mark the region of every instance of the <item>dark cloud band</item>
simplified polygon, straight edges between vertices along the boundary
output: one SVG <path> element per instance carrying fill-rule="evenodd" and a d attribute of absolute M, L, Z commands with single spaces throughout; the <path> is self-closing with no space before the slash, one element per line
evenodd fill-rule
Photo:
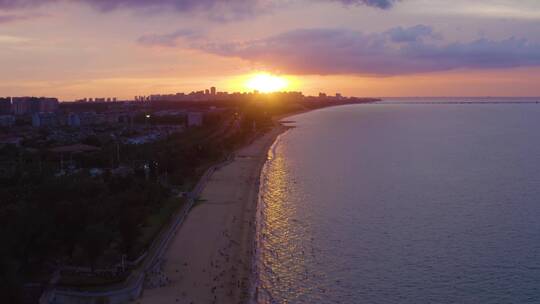
<path fill-rule="evenodd" d="M 218 7 L 238 11 L 252 11 L 259 8 L 277 5 L 280 1 L 270 0 L 0 0 L 0 8 L 7 9 L 33 7 L 53 2 L 62 2 L 83 3 L 88 4 L 102 10 L 109 10 L 121 8 L 157 8 L 162 7 L 175 9 L 179 11 L 188 11 L 196 9 L 210 9 Z M 390 8 L 393 4 L 400 0 L 317 0 L 320 1 L 325 1 L 340 2 L 346 5 L 365 5 L 385 9 Z"/>
<path fill-rule="evenodd" d="M 189 10 L 197 8 L 210 8 L 216 6 L 238 6 L 251 7 L 272 4 L 272 0 L 150 0 L 64 0 L 64 2 L 76 2 L 85 3 L 105 10 L 123 7 L 151 7 L 166 6 L 182 10 Z M 34 6 L 41 5 L 52 2 L 58 2 L 62 0 L 0 0 L 0 8 L 8 9 Z M 396 2 L 401 0 L 318 0 L 325 1 L 340 2 L 347 5 L 366 5 L 385 9 L 390 7 Z"/>
<path fill-rule="evenodd" d="M 334 0 L 340 2 L 347 5 L 364 5 L 381 8 L 382 9 L 387 9 L 393 6 L 396 2 L 400 1 L 401 0 Z"/>
<path fill-rule="evenodd" d="M 428 26 L 420 25 L 415 27 L 405 28 L 398 27 L 381 33 L 370 34 L 344 29 L 307 29 L 291 31 L 265 39 L 238 43 L 192 43 L 192 47 L 217 55 L 229 57 L 237 57 L 286 72 L 298 74 L 356 74 L 386 76 L 451 70 L 462 68 L 477 68 L 481 69 L 498 68 L 510 68 L 528 66 L 540 66 L 540 44 L 523 39 L 511 38 L 503 40 L 493 40 L 481 39 L 470 42 L 459 42 L 447 44 L 441 43 L 441 37 Z"/>
<path fill-rule="evenodd" d="M 17 21 L 26 19 L 26 17 L 24 16 L 17 15 L 11 14 L 7 14 L 5 15 L 0 15 L 0 24 L 7 23 L 9 23 Z"/>

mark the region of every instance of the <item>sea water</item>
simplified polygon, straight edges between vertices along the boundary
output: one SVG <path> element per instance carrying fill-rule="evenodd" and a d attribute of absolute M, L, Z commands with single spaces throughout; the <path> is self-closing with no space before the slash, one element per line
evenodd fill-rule
<path fill-rule="evenodd" d="M 415 101 L 472 101 L 468 99 L 433 100 L 400 99 L 374 104 L 342 106 L 313 111 L 289 118 L 295 127 L 279 137 L 262 172 L 258 222 L 257 279 L 257 301 L 261 303 L 484 303 L 540 303 L 540 104 L 416 104 Z M 496 102 L 516 101 L 502 98 Z"/>

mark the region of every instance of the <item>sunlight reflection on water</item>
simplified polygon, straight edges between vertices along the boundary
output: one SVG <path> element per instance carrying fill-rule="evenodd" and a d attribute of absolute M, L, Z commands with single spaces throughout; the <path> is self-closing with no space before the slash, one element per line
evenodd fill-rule
<path fill-rule="evenodd" d="M 262 172 L 258 227 L 259 303 L 265 303 L 523 303 L 540 303 L 540 222 L 540 138 L 533 130 L 540 130 L 540 107 L 532 105 L 436 105 L 381 105 L 332 108 L 297 116 L 298 127 L 282 135 L 269 153 L 269 160 Z"/>

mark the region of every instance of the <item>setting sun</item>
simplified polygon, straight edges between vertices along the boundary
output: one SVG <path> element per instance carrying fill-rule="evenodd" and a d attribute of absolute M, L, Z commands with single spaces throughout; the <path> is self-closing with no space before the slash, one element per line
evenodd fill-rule
<path fill-rule="evenodd" d="M 256 90 L 262 93 L 270 93 L 280 91 L 286 88 L 289 84 L 288 80 L 284 77 L 277 76 L 266 73 L 260 73 L 254 75 L 248 79 L 245 85 L 248 89 L 252 90 Z"/>

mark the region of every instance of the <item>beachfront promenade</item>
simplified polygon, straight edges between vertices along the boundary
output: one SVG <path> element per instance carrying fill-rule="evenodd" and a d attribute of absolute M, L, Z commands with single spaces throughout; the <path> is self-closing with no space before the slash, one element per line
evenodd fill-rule
<path fill-rule="evenodd" d="M 266 152 L 275 139 L 285 128 L 280 126 L 255 140 L 222 163 L 210 167 L 200 179 L 188 196 L 187 204 L 176 213 L 168 228 L 163 230 L 152 244 L 145 259 L 140 267 L 134 270 L 125 282 L 112 287 L 88 291 L 60 288 L 53 285 L 45 291 L 39 304 L 99 303 L 104 300 L 111 304 L 119 304 L 138 299 L 143 303 L 171 303 L 180 299 L 198 302 L 203 299 L 207 302 L 220 298 L 219 303 L 234 303 L 247 298 L 251 268 L 251 258 L 254 233 L 254 220 L 256 209 L 260 171 L 266 159 Z M 228 277 L 226 287 L 224 277 Z"/>
<path fill-rule="evenodd" d="M 248 300 L 252 269 L 253 243 L 255 235 L 255 219 L 258 197 L 260 172 L 267 158 L 267 152 L 277 136 L 287 128 L 279 127 L 257 139 L 252 143 L 236 153 L 234 161 L 215 171 L 209 178 L 201 194 L 200 201 L 191 212 L 173 238 L 160 266 L 164 284 L 158 288 L 146 289 L 140 301 L 143 304 L 177 303 L 244 303 Z"/>
<path fill-rule="evenodd" d="M 109 304 L 122 303 L 139 298 L 143 291 L 145 280 L 149 280 L 148 275 L 156 272 L 155 270 L 159 265 L 162 258 L 176 232 L 182 224 L 193 207 L 208 181 L 215 171 L 233 161 L 234 157 L 231 155 L 228 159 L 207 169 L 192 191 L 187 194 L 187 204 L 177 212 L 171 221 L 167 229 L 162 230 L 149 249 L 141 266 L 133 271 L 125 282 L 108 288 L 103 288 L 99 290 L 85 291 L 62 288 L 52 286 L 45 291 L 40 299 L 40 304 L 87 303 L 96 303 L 102 299 L 107 299 Z"/>

